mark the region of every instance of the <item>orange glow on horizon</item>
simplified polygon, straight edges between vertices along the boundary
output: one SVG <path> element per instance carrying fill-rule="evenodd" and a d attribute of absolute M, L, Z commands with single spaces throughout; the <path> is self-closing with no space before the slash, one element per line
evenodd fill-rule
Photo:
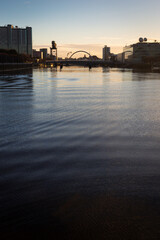
<path fill-rule="evenodd" d="M 63 58 L 67 57 L 67 54 L 72 52 L 72 53 L 79 50 L 84 50 L 88 52 L 92 55 L 96 55 L 97 57 L 102 58 L 102 50 L 104 46 L 105 45 L 97 44 L 64 44 L 58 45 L 58 43 L 57 42 L 58 56 Z M 108 46 L 111 47 L 111 52 L 115 54 L 120 53 L 122 51 L 123 47 L 119 46 Z M 46 48 L 48 49 L 48 53 L 50 53 L 50 45 L 46 45 L 48 44 L 44 45 L 33 45 L 33 49 L 39 50 L 41 48 Z M 79 56 L 84 56 L 84 54 L 80 54 Z M 79 55 L 75 56 L 78 57 L 78 56 Z"/>

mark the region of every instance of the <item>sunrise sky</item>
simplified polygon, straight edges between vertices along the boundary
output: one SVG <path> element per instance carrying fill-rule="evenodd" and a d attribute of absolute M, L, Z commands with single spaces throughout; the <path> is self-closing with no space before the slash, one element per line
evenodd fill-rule
<path fill-rule="evenodd" d="M 106 45 L 110 46 L 113 53 L 119 53 L 124 45 L 137 42 L 139 37 L 146 37 L 150 39 L 156 39 L 160 42 L 160 23 L 159 18 L 160 0 L 87 0 L 63 0 L 59 1 L 51 0 L 4 0 L 0 6 L 0 26 L 10 24 L 22 27 L 31 26 L 33 33 L 33 48 L 50 47 L 52 40 L 55 40 L 58 46 L 58 53 L 59 57 L 65 57 L 69 51 L 73 52 L 77 50 L 84 50 L 88 51 L 93 55 L 102 56 L 102 47 Z"/>

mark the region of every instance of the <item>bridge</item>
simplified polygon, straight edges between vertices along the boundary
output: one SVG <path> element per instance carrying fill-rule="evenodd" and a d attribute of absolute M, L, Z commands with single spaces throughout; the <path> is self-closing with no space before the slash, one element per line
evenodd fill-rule
<path fill-rule="evenodd" d="M 55 60 L 47 60 L 42 63 L 43 64 L 48 67 L 55 67 L 60 66 L 61 69 L 64 66 L 82 66 L 91 68 L 92 67 L 96 67 L 100 66 L 105 67 L 115 67 L 119 66 L 120 62 L 119 64 L 114 61 L 110 60 L 97 60 L 93 59 L 93 56 L 88 52 L 84 50 L 78 50 L 73 53 L 71 52 L 67 53 L 67 58 L 69 54 L 71 54 L 69 58 L 59 60 L 53 59 Z M 72 57 L 78 53 L 84 53 L 88 55 L 90 57 L 87 59 L 73 59 Z M 36 65 L 41 65 L 41 62 L 40 64 L 36 63 L 38 64 Z"/>
<path fill-rule="evenodd" d="M 89 52 L 82 50 L 80 50 L 75 52 L 70 56 L 70 60 L 75 54 L 79 53 L 83 53 L 82 52 L 87 54 L 87 56 L 88 54 L 91 60 L 92 56 L 89 54 L 91 53 L 87 53 Z"/>
<path fill-rule="evenodd" d="M 64 60 L 47 60 L 45 63 L 45 65 L 50 66 L 52 65 L 56 67 L 57 66 L 77 66 L 92 67 L 96 67 L 100 66 L 111 67 L 115 65 L 112 61 L 95 60 L 77 60 L 71 59 L 68 59 Z"/>
<path fill-rule="evenodd" d="M 67 59 L 63 60 L 64 59 L 60 60 L 46 60 L 46 61 L 42 63 L 37 63 L 33 65 L 36 66 L 53 67 L 57 67 L 59 66 L 61 70 L 63 67 L 64 66 L 79 66 L 88 67 L 89 69 L 93 67 L 123 67 L 128 66 L 123 63 L 111 61 L 97 60 L 81 60 Z"/>
<path fill-rule="evenodd" d="M 70 57 L 64 60 L 63 59 L 61 60 L 47 60 L 46 59 L 45 64 L 49 66 L 49 65 L 60 66 L 74 66 L 72 65 L 79 66 L 85 66 L 89 67 L 98 66 L 110 66 L 111 62 L 112 61 L 95 60 L 93 58 L 90 53 L 84 50 L 80 50 L 76 51 L 74 53 L 70 52 L 67 54 L 67 58 L 69 54 L 71 54 Z M 72 57 L 77 54 L 79 53 L 84 53 L 88 55 L 90 57 L 87 59 L 73 59 Z"/>

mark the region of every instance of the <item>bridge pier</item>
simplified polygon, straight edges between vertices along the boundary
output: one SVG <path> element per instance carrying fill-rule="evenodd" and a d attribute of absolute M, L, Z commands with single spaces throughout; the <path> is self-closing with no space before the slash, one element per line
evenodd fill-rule
<path fill-rule="evenodd" d="M 62 70 L 63 66 L 63 64 L 60 64 L 60 72 Z"/>

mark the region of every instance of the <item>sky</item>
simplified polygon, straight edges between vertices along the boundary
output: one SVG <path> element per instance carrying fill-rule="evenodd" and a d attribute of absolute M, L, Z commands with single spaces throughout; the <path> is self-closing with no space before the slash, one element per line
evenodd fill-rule
<path fill-rule="evenodd" d="M 0 26 L 10 24 L 21 27 L 32 26 L 33 42 L 33 48 L 38 49 L 42 47 L 50 47 L 52 40 L 56 41 L 58 48 L 58 57 L 66 57 L 68 52 L 72 52 L 80 50 L 84 50 L 90 52 L 91 55 L 97 55 L 98 57 L 102 57 L 102 48 L 106 45 L 111 47 L 111 52 L 116 53 L 121 52 L 124 46 L 137 42 L 140 37 L 146 37 L 149 39 L 155 39 L 160 41 L 160 22 L 159 18 L 160 0 L 56 0 L 6 0 L 0 3 Z"/>

